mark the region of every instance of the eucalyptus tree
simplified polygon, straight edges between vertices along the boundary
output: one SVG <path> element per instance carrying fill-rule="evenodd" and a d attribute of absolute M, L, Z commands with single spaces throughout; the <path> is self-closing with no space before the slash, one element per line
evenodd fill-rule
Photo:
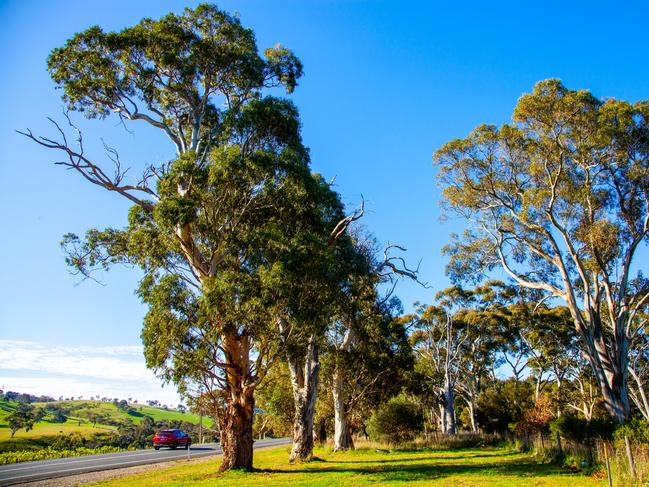
<path fill-rule="evenodd" d="M 415 331 L 411 334 L 411 342 L 416 354 L 419 358 L 419 370 L 426 375 L 434 385 L 440 398 L 439 402 L 441 430 L 445 434 L 456 434 L 456 424 L 455 407 L 456 387 L 462 373 L 463 353 L 469 336 L 466 324 L 459 319 L 459 311 L 468 307 L 472 299 L 472 293 L 459 287 L 450 287 L 436 294 L 437 305 L 420 305 L 411 319 Z"/>
<path fill-rule="evenodd" d="M 496 368 L 502 364 L 503 360 L 500 355 L 502 332 L 509 317 L 508 311 L 499 298 L 499 294 L 507 293 L 508 287 L 499 281 L 490 281 L 470 291 L 471 295 L 470 306 L 457 312 L 457 319 L 463 324 L 466 337 L 462 344 L 459 365 L 459 379 L 456 383 L 457 396 L 463 400 L 468 410 L 470 424 L 473 432 L 478 432 L 479 428 L 477 422 L 476 412 L 478 398 L 487 385 L 496 381 Z"/>
<path fill-rule="evenodd" d="M 442 434 L 456 434 L 455 399 L 455 386 L 459 377 L 460 371 L 458 359 L 462 343 L 465 338 L 457 323 L 438 306 L 420 305 L 411 318 L 416 329 L 411 335 L 411 344 L 418 359 L 416 369 L 420 373 L 428 380 L 433 387 L 439 412 L 437 416 Z"/>
<path fill-rule="evenodd" d="M 327 332 L 327 344 L 324 365 L 325 374 L 324 383 L 326 387 L 330 387 L 334 418 L 334 451 L 354 449 L 353 431 L 363 427 L 369 411 L 399 393 L 405 373 L 412 369 L 412 355 L 408 342 L 404 325 L 398 317 L 402 310 L 400 302 L 395 297 L 384 301 L 373 295 L 373 299 L 358 299 L 354 304 L 356 310 L 333 322 Z"/>
<path fill-rule="evenodd" d="M 357 228 L 341 245 L 337 266 L 340 278 L 335 310 L 328 328 L 326 340 L 329 357 L 329 369 L 334 415 L 334 451 L 353 449 L 350 419 L 353 409 L 358 406 L 360 401 L 376 395 L 381 391 L 391 391 L 403 369 L 410 368 L 409 361 L 410 353 L 403 323 L 396 319 L 396 313 L 400 313 L 401 303 L 392 296 L 394 288 L 399 278 L 404 277 L 418 281 L 418 269 L 410 269 L 403 258 L 394 254 L 395 250 L 406 250 L 390 243 L 381 252 L 375 238 Z M 389 285 L 386 295 L 381 293 L 381 285 Z"/>
<path fill-rule="evenodd" d="M 268 305 L 277 318 L 278 330 L 285 350 L 284 359 L 288 366 L 292 388 L 295 411 L 293 425 L 293 445 L 290 456 L 291 461 L 311 459 L 313 450 L 313 430 L 320 366 L 320 350 L 327 329 L 332 318 L 344 276 L 342 272 L 347 260 L 354 257 L 349 251 L 352 247 L 347 231 L 350 225 L 363 215 L 363 206 L 349 216 L 344 216 L 344 208 L 337 195 L 321 177 L 314 177 L 313 197 L 308 202 L 312 210 L 311 218 L 288 219 L 283 222 L 287 233 L 298 231 L 300 238 L 294 252 L 289 259 L 280 259 L 285 251 L 282 247 L 276 258 L 284 263 L 275 275 L 274 282 Z"/>
<path fill-rule="evenodd" d="M 569 90 L 556 79 L 538 82 L 532 93 L 521 96 L 514 111 L 514 122 L 500 127 L 481 125 L 466 138 L 448 142 L 433 155 L 447 208 L 466 218 L 471 227 L 461 236 L 454 236 L 446 250 L 451 256 L 449 270 L 453 278 L 470 275 L 477 278 L 498 266 L 521 286 L 565 301 L 610 414 L 618 422 L 626 422 L 630 413 L 628 390 L 629 331 L 639 310 L 649 298 L 648 280 L 632 276 L 634 258 L 640 245 L 647 242 L 649 233 L 649 103 L 597 99 L 590 92 Z"/>
<path fill-rule="evenodd" d="M 540 395 L 546 385 L 552 381 L 556 384 L 556 391 L 557 415 L 561 415 L 562 403 L 562 389 L 566 380 L 580 365 L 581 348 L 568 309 L 561 306 L 550 308 L 543 305 L 531 309 L 528 318 L 529 322 L 523 334 L 523 339 L 527 345 L 529 352 L 528 365 L 534 373 L 536 385 L 535 390 L 535 401 L 539 400 Z"/>
<path fill-rule="evenodd" d="M 319 237 L 321 212 L 322 185 L 310 174 L 308 152 L 300 140 L 298 112 L 289 101 L 264 94 L 265 88 L 282 87 L 292 93 L 303 69 L 297 57 L 279 45 L 259 55 L 254 34 L 235 17 L 209 4 L 158 19 L 146 19 L 119 32 L 105 32 L 97 26 L 75 35 L 48 57 L 48 68 L 70 110 L 82 111 L 87 117 L 102 119 L 114 113 L 122 123 L 144 123 L 164 133 L 177 153 L 168 163 L 147 167 L 140 177 L 130 178 L 115 149 L 106 149 L 113 171 L 85 151 L 83 137 L 68 117 L 73 136 L 57 123 L 58 139 L 36 136 L 29 130 L 23 133 L 45 147 L 59 151 L 65 159 L 58 163 L 80 175 L 88 182 L 120 195 L 133 203 L 125 229 L 89 230 L 84 240 L 69 234 L 64 240 L 70 266 L 86 276 L 94 269 L 124 262 L 139 267 L 145 273 L 137 293 L 148 306 L 142 334 L 147 364 L 165 380 L 175 382 L 183 394 L 197 391 L 209 398 L 220 425 L 223 454 L 221 469 L 252 467 L 252 427 L 255 391 L 269 367 L 283 352 L 273 305 L 283 301 L 276 286 L 287 262 L 302 259 Z M 298 221 L 315 222 L 310 229 L 285 224 Z"/>

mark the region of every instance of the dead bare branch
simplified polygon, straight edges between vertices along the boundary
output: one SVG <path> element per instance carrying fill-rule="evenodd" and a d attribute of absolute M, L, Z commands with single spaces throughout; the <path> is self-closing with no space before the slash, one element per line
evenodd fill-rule
<path fill-rule="evenodd" d="M 346 217 L 339 221 L 331 232 L 328 243 L 331 246 L 335 245 L 338 240 L 342 237 L 348 229 L 351 224 L 356 221 L 360 219 L 364 214 L 365 208 L 365 204 L 363 196 L 361 195 L 362 200 L 361 203 L 360 208 L 356 209 L 352 214 Z"/>
<path fill-rule="evenodd" d="M 152 211 L 153 207 L 151 202 L 134 194 L 141 193 L 157 199 L 157 194 L 146 183 L 154 172 L 149 167 L 145 171 L 139 181 L 134 185 L 122 184 L 129 169 L 122 169 L 122 165 L 117 151 L 102 141 L 106 155 L 114 167 L 114 174 L 110 178 L 100 166 L 89 159 L 85 154 L 85 148 L 82 134 L 78 127 L 71 120 L 68 113 L 63 112 L 69 126 L 76 134 L 76 148 L 71 147 L 65 132 L 58 122 L 52 119 L 48 118 L 60 135 L 60 141 L 43 136 L 37 136 L 29 128 L 24 131 L 16 131 L 42 146 L 61 151 L 67 156 L 67 160 L 54 162 L 57 165 L 61 165 L 76 171 L 84 177 L 87 181 L 111 191 L 115 191 L 148 211 Z"/>

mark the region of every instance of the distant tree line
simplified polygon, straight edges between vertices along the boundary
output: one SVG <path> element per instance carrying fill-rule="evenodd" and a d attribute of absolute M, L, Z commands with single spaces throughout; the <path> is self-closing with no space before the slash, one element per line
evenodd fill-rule
<path fill-rule="evenodd" d="M 22 393 L 11 391 L 3 392 L 5 391 L 0 390 L 0 400 L 11 401 L 23 403 L 44 402 L 54 402 L 55 400 L 53 397 L 45 395 L 38 396 L 26 393 Z"/>

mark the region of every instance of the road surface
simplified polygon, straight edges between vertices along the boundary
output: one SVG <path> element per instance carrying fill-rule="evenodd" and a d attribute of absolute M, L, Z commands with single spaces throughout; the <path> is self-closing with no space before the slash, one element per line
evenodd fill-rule
<path fill-rule="evenodd" d="M 188 457 L 195 458 L 222 453 L 219 444 L 213 444 L 193 445 L 189 451 L 182 449 L 175 450 L 163 449 L 157 451 L 150 449 L 107 454 L 90 455 L 84 456 L 9 464 L 0 466 L 0 487 L 20 483 L 34 481 L 98 471 L 121 468 L 186 459 Z M 254 444 L 254 449 L 277 445 L 288 444 L 292 441 L 288 438 L 256 440 Z"/>

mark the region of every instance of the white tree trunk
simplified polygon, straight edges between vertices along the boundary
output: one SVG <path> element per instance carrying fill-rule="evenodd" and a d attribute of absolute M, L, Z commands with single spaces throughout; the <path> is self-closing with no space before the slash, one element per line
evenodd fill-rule
<path fill-rule="evenodd" d="M 635 382 L 637 387 L 634 391 L 633 387 L 629 390 L 632 392 L 631 397 L 645 419 L 649 422 L 649 401 L 645 392 L 644 385 L 643 381 L 634 368 L 629 368 L 629 371 Z"/>
<path fill-rule="evenodd" d="M 333 383 L 332 392 L 334 408 L 334 451 L 340 451 L 354 448 L 347 416 L 346 405 L 346 400 L 344 384 L 344 375 L 336 363 L 333 375 Z"/>
<path fill-rule="evenodd" d="M 451 379 L 447 372 L 445 379 L 443 395 L 444 423 L 445 428 L 444 433 L 452 435 L 456 433 L 456 422 L 454 406 L 454 402 L 455 396 L 453 386 Z"/>
<path fill-rule="evenodd" d="M 599 384 L 606 408 L 611 417 L 619 424 L 626 422 L 630 415 L 630 404 L 628 392 L 628 341 L 626 337 L 617 337 L 616 341 L 617 347 L 617 353 L 609 353 L 602 337 L 595 338 L 589 334 L 582 334 L 586 343 L 586 354 L 592 369 Z"/>
<path fill-rule="evenodd" d="M 440 429 L 442 433 L 442 434 L 446 434 L 447 428 L 445 409 L 444 405 L 441 402 L 438 406 L 439 410 L 439 419 Z"/>
<path fill-rule="evenodd" d="M 471 428 L 473 433 L 478 433 L 478 430 L 475 419 L 475 408 L 474 403 L 472 398 L 471 400 L 467 401 L 467 406 L 469 410 L 469 414 L 471 423 Z"/>
<path fill-rule="evenodd" d="M 312 335 L 309 339 L 305 357 L 289 357 L 288 361 L 294 400 L 295 410 L 293 426 L 293 444 L 290 456 L 291 461 L 299 460 L 303 461 L 310 460 L 313 454 L 313 429 L 319 369 L 319 357 L 316 337 Z"/>

